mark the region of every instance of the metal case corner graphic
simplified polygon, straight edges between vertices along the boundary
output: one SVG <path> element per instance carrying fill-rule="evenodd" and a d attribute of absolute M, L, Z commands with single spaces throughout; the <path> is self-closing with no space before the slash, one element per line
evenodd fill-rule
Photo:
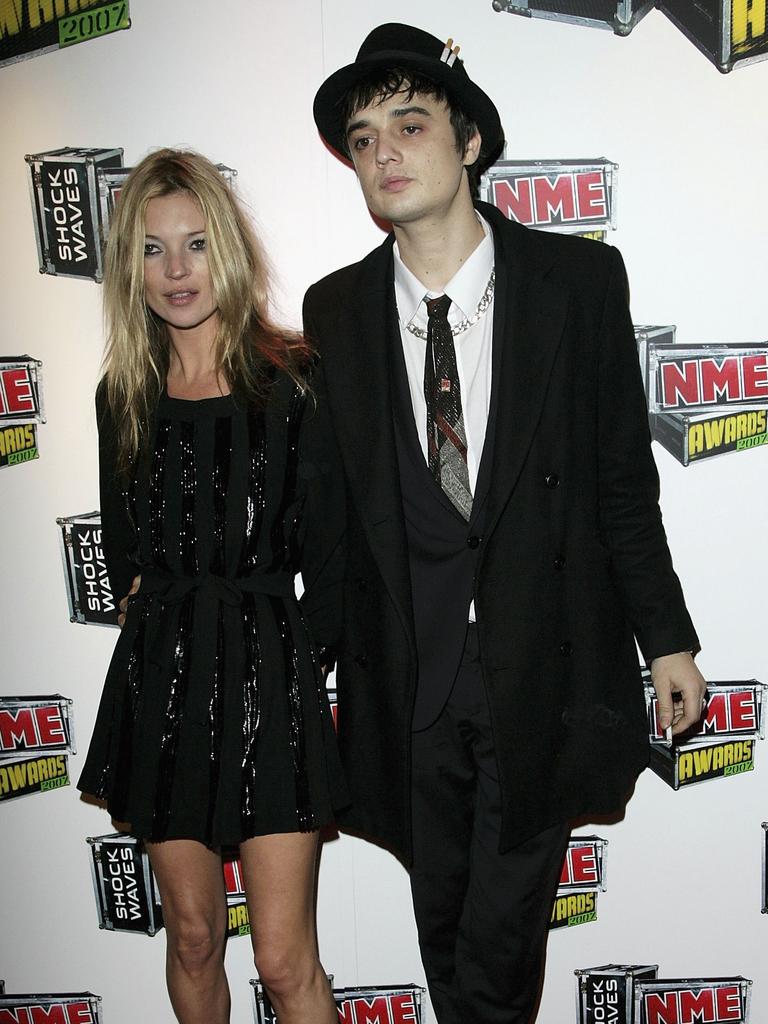
<path fill-rule="evenodd" d="M 122 166 L 122 148 L 66 147 L 25 156 L 30 172 L 30 194 L 33 209 L 40 273 L 101 281 L 103 276 L 103 237 L 101 227 L 97 173 L 99 169 Z"/>
<path fill-rule="evenodd" d="M 67 587 L 70 621 L 82 624 L 117 626 L 118 608 L 108 576 L 102 543 L 101 519 L 99 511 L 56 519 L 60 530 L 60 543 Z"/>
<path fill-rule="evenodd" d="M 766 6 L 764 0 L 658 0 L 657 6 L 721 72 L 726 73 L 741 66 L 751 64 L 768 58 L 768 34 L 766 22 Z"/>
<path fill-rule="evenodd" d="M 752 981 L 741 976 L 732 977 L 638 980 L 635 987 L 633 1024 L 698 1024 L 705 1021 L 714 1023 L 748 1024 Z"/>
<path fill-rule="evenodd" d="M 121 833 L 86 838 L 91 853 L 90 864 L 98 917 L 99 927 L 111 931 L 126 931 L 153 936 L 164 926 L 159 894 L 148 856 L 142 845 L 135 837 Z"/>
<path fill-rule="evenodd" d="M 22 994 L 3 993 L 0 989 L 0 1019 L 29 1024 L 43 1024 L 43 1022 L 77 1022 L 77 1024 L 102 1024 L 101 1002 L 103 998 L 90 992 L 51 994 L 26 993 Z"/>
<path fill-rule="evenodd" d="M 601 966 L 576 970 L 577 984 L 577 1024 L 595 1024 L 599 1021 L 609 1021 L 613 1024 L 633 1024 L 635 982 L 642 980 L 652 980 L 657 977 L 658 965 L 625 965 L 609 964 Z"/>
<path fill-rule="evenodd" d="M 531 17 L 611 30 L 619 36 L 627 35 L 654 5 L 653 0 L 577 0 L 492 0 L 492 8 L 498 12 L 506 12 Z"/>
<path fill-rule="evenodd" d="M 526 226 L 563 233 L 604 237 L 606 231 L 616 225 L 616 188 L 618 165 L 604 158 L 578 160 L 499 161 L 488 169 L 481 180 L 480 192 L 483 199 L 496 207 L 509 219 Z"/>

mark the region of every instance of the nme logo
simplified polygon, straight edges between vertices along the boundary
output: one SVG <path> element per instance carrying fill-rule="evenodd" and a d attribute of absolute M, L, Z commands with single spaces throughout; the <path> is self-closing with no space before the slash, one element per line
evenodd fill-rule
<path fill-rule="evenodd" d="M 239 859 L 230 860 L 228 859 L 223 861 L 223 869 L 225 885 L 225 890 L 227 898 L 240 897 L 245 897 L 245 892 L 243 880 L 241 863 Z"/>
<path fill-rule="evenodd" d="M 570 171 L 553 175 L 544 174 L 517 176 L 495 180 L 491 184 L 491 200 L 507 218 L 527 226 L 538 227 L 607 220 L 609 216 L 608 190 L 605 173 L 602 169 L 585 171 Z"/>
<path fill-rule="evenodd" d="M 758 698 L 754 688 L 745 688 L 741 690 L 718 691 L 710 692 L 703 721 L 701 725 L 701 735 L 749 735 L 758 731 L 760 727 Z M 653 739 L 662 739 L 664 735 L 658 720 L 658 700 L 654 697 L 652 702 L 653 710 Z"/>
<path fill-rule="evenodd" d="M 344 998 L 337 1006 L 340 1024 L 406 1024 L 420 1021 L 419 1011 L 412 993 L 377 995 L 371 998 L 361 996 Z"/>
<path fill-rule="evenodd" d="M 60 704 L 53 704 L 43 706 L 10 708 L 0 708 L 0 755 L 6 756 L 10 754 L 32 750 L 42 750 L 61 749 L 68 746 L 67 730 Z"/>
<path fill-rule="evenodd" d="M 660 365 L 660 403 L 663 410 L 673 410 L 696 406 L 726 405 L 762 401 L 768 404 L 768 352 L 719 357 L 703 357 L 664 361 Z"/>
<path fill-rule="evenodd" d="M 558 887 L 599 886 L 601 882 L 601 873 L 598 859 L 597 844 L 591 841 L 589 844 L 577 846 L 569 846 L 563 865 Z"/>
<path fill-rule="evenodd" d="M 68 1002 L 53 1002 L 42 1004 L 29 1003 L 15 1008 L 0 1008 L 0 1024 L 97 1024 L 97 1020 L 87 1000 Z"/>
<path fill-rule="evenodd" d="M 742 1022 L 744 1018 L 744 1008 L 741 989 L 736 983 L 722 986 L 691 989 L 680 989 L 661 992 L 644 993 L 645 1021 L 649 1024 L 726 1024 L 726 1022 Z"/>
<path fill-rule="evenodd" d="M 0 417 L 21 416 L 27 415 L 35 416 L 38 411 L 35 396 L 34 385 L 31 368 L 27 366 L 0 368 Z"/>

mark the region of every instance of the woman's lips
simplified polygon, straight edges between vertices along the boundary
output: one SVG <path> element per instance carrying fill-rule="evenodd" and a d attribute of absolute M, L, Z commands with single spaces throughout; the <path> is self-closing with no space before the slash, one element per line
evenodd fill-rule
<path fill-rule="evenodd" d="M 174 306 L 184 306 L 194 301 L 197 296 L 198 292 L 194 290 L 181 290 L 166 294 L 166 298 L 169 303 Z"/>

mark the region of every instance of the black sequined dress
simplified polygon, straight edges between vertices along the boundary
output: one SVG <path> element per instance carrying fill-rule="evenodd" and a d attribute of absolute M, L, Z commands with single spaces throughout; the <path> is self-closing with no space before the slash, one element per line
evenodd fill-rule
<path fill-rule="evenodd" d="M 307 830 L 325 825 L 348 802 L 325 689 L 300 607 L 294 595 L 294 575 L 301 567 L 311 489 L 335 485 L 324 477 L 329 467 L 304 440 L 313 427 L 312 402 L 290 381 L 278 376 L 264 410 L 245 405 L 230 396 L 190 402 L 161 396 L 153 428 L 153 454 L 122 489 L 114 474 L 114 430 L 99 398 L 102 522 L 108 568 L 117 598 L 128 591 L 132 577 L 141 572 L 141 591 L 133 598 L 109 668 L 89 750 L 77 787 L 106 800 L 110 814 L 141 838 L 191 838 L 215 847 L 262 834 Z"/>

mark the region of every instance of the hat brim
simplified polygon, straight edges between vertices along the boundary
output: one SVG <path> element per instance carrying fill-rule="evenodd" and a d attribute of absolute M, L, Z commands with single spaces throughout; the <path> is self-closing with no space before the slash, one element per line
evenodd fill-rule
<path fill-rule="evenodd" d="M 503 131 L 497 109 L 486 93 L 471 81 L 466 74 L 458 73 L 447 63 L 420 54 L 395 50 L 383 50 L 359 60 L 336 71 L 319 88 L 313 104 L 313 115 L 319 132 L 331 148 L 342 157 L 349 159 L 346 143 L 346 125 L 342 121 L 341 103 L 348 92 L 373 70 L 388 68 L 413 69 L 445 88 L 447 94 L 476 125 L 482 139 L 482 162 L 486 167 L 498 156 L 503 145 Z"/>

